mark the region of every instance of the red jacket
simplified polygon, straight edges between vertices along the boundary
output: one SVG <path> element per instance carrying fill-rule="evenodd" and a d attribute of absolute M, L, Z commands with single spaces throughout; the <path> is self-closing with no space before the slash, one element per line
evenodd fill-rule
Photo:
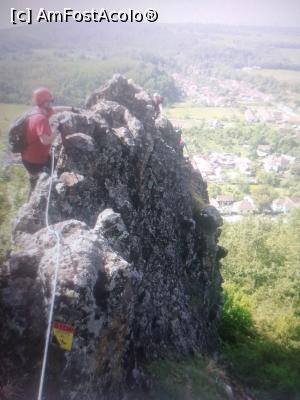
<path fill-rule="evenodd" d="M 26 141 L 27 145 L 24 151 L 21 153 L 22 159 L 33 164 L 43 164 L 48 161 L 51 145 L 46 145 L 41 143 L 40 138 L 43 135 L 51 135 L 51 129 L 49 123 L 49 119 L 52 114 L 46 115 L 39 107 L 35 107 L 32 111 L 32 115 L 28 117 L 26 128 Z"/>

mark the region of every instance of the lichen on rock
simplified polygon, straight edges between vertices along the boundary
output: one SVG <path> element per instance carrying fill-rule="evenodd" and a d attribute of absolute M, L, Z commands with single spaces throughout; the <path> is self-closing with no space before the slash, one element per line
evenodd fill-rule
<path fill-rule="evenodd" d="M 206 185 L 201 176 L 183 156 L 178 133 L 163 115 L 156 118 L 150 96 L 140 87 L 127 81 L 124 77 L 117 75 L 88 98 L 85 109 L 78 114 L 62 113 L 54 123 L 61 126 L 62 137 L 56 149 L 56 172 L 52 188 L 49 218 L 53 228 L 59 231 L 62 238 L 58 285 L 56 295 L 54 319 L 76 328 L 71 352 L 64 352 L 53 342 L 50 347 L 47 374 L 46 393 L 55 394 L 56 399 L 74 400 L 86 398 L 122 399 L 125 392 L 148 384 L 143 365 L 172 352 L 182 356 L 198 352 L 213 353 L 219 348 L 217 329 L 221 299 L 219 259 L 224 253 L 217 243 L 221 219 L 217 211 L 209 206 Z M 56 237 L 45 226 L 46 199 L 50 181 L 49 174 L 42 173 L 28 203 L 21 208 L 14 222 L 13 242 L 15 246 L 1 272 L 0 299 L 3 317 L 7 319 L 1 330 L 0 346 L 6 358 L 12 358 L 18 363 L 19 372 L 29 373 L 33 381 L 37 378 L 41 363 L 56 252 Z M 37 387 L 31 387 L 33 396 Z"/>

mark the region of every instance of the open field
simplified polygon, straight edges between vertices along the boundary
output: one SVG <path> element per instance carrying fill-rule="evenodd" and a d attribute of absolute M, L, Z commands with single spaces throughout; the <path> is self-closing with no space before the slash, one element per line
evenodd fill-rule
<path fill-rule="evenodd" d="M 174 105 L 174 107 L 168 108 L 166 111 L 166 115 L 171 119 L 197 120 L 208 119 L 218 119 L 222 120 L 233 119 L 243 119 L 243 114 L 237 108 L 225 107 L 208 107 L 192 106 L 187 103 L 179 103 Z"/>
<path fill-rule="evenodd" d="M 183 119 L 171 117 L 168 115 L 167 115 L 174 127 L 182 129 L 189 129 L 195 127 L 201 127 L 203 122 L 203 120 L 201 119 Z"/>
<path fill-rule="evenodd" d="M 0 128 L 1 132 L 9 127 L 10 123 L 21 114 L 25 111 L 30 108 L 29 106 L 18 104 L 10 104 L 0 103 Z"/>
<path fill-rule="evenodd" d="M 21 114 L 29 108 L 28 106 L 17 104 L 10 104 L 0 103 L 0 150 L 3 150 L 5 148 L 7 141 L 6 143 L 7 138 L 6 136 L 9 125 Z"/>
<path fill-rule="evenodd" d="M 300 64 L 300 49 L 298 48 L 280 48 L 280 55 L 285 59 L 289 61 L 290 63 L 298 65 Z"/>
<path fill-rule="evenodd" d="M 259 69 L 261 70 L 257 70 L 249 72 L 249 73 L 266 77 L 271 77 L 278 80 L 278 81 L 290 83 L 300 83 L 300 71 L 289 70 L 279 69 Z"/>

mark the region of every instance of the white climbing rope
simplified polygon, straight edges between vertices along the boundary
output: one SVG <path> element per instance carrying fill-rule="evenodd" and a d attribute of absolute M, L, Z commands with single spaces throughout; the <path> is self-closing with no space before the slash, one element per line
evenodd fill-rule
<path fill-rule="evenodd" d="M 54 153 L 56 147 L 52 146 L 51 151 L 51 171 L 49 188 L 48 193 L 46 210 L 45 219 L 45 223 L 47 228 L 49 232 L 54 233 L 56 237 L 56 261 L 53 280 L 52 285 L 52 293 L 51 298 L 50 309 L 48 319 L 48 323 L 45 342 L 42 366 L 39 387 L 38 396 L 37 400 L 42 400 L 43 396 L 43 390 L 44 386 L 45 374 L 47 363 L 49 345 L 51 336 L 53 315 L 55 299 L 58 276 L 59 265 L 60 255 L 60 241 L 61 237 L 59 232 L 49 226 L 49 209 L 51 194 L 53 180 L 54 170 Z"/>

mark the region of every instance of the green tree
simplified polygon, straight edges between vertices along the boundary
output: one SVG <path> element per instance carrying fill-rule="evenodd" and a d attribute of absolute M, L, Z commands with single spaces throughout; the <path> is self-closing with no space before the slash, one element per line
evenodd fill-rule
<path fill-rule="evenodd" d="M 276 192 L 271 186 L 265 185 L 260 185 L 253 187 L 251 190 L 251 194 L 254 200 L 256 205 L 260 211 L 263 211 L 270 208 L 272 202 L 276 197 L 277 193 Z"/>
<path fill-rule="evenodd" d="M 279 178 L 275 173 L 267 172 L 263 170 L 260 170 L 256 175 L 258 183 L 265 185 L 270 185 L 274 187 L 278 187 L 280 183 L 280 179 Z"/>

